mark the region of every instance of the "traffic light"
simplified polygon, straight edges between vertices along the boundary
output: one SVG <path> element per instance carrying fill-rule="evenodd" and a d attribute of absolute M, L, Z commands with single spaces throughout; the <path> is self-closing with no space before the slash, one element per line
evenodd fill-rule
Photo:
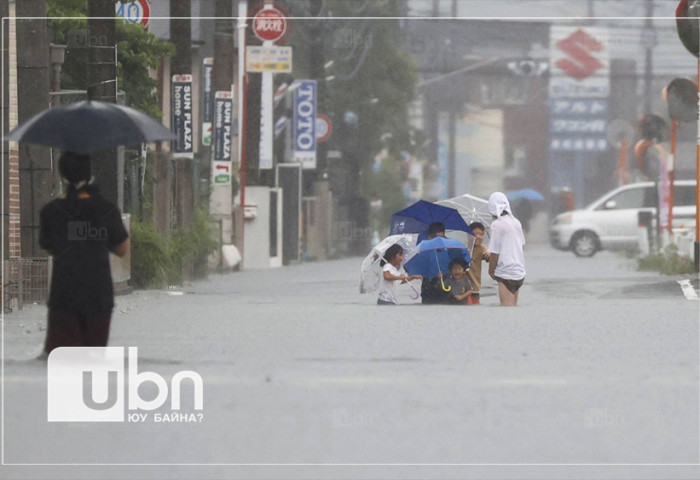
<path fill-rule="evenodd" d="M 700 52 L 700 38 L 699 31 L 700 3 L 698 0 L 681 0 L 676 10 L 676 18 L 677 30 L 679 37 L 683 44 L 689 52 L 698 57 Z"/>

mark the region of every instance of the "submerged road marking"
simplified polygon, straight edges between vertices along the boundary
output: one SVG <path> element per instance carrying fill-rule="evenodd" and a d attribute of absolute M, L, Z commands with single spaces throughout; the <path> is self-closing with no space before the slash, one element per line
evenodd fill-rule
<path fill-rule="evenodd" d="M 676 282 L 680 285 L 680 286 L 685 297 L 689 300 L 699 300 L 698 294 L 688 278 L 684 280 L 680 280 Z"/>

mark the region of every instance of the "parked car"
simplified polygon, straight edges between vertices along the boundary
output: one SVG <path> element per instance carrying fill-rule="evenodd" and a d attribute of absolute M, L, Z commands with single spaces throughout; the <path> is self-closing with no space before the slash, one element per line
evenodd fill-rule
<path fill-rule="evenodd" d="M 657 196 L 654 182 L 646 182 L 622 186 L 606 194 L 583 209 L 575 210 L 559 214 L 552 220 L 550 228 L 550 242 L 553 247 L 564 250 L 572 250 L 577 256 L 589 257 L 602 249 L 623 249 L 636 248 L 639 236 L 638 213 L 647 210 L 655 219 Z M 676 180 L 674 186 L 673 228 L 694 228 L 696 211 L 696 182 L 692 180 Z"/>

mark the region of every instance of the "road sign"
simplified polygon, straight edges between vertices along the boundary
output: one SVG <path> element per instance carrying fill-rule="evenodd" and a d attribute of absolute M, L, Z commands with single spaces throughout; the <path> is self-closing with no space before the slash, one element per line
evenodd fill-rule
<path fill-rule="evenodd" d="M 323 142 L 327 140 L 331 135 L 333 130 L 332 125 L 332 120 L 327 116 L 322 114 L 318 114 L 316 118 L 316 136 L 318 143 Z"/>
<path fill-rule="evenodd" d="M 214 185 L 227 185 L 231 184 L 232 166 L 232 162 L 224 162 L 214 161 L 212 165 L 212 179 Z"/>
<path fill-rule="evenodd" d="M 136 0 L 130 1 L 126 0 L 123 2 L 118 0 L 115 5 L 116 15 L 122 17 L 126 21 L 130 23 L 137 23 L 146 26 L 148 25 L 150 18 L 150 6 L 147 0 Z"/>
<path fill-rule="evenodd" d="M 253 19 L 253 30 L 256 36 L 263 41 L 268 41 L 273 42 L 278 40 L 286 33 L 287 23 L 285 15 L 274 7 L 271 7 L 260 10 Z"/>
<path fill-rule="evenodd" d="M 276 46 L 246 46 L 246 72 L 284 72 L 291 73 L 292 69 L 292 47 Z"/>

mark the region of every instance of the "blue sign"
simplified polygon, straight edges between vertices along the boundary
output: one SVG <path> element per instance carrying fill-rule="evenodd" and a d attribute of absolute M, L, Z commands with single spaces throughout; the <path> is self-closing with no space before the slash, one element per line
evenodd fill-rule
<path fill-rule="evenodd" d="M 188 74 L 184 75 L 173 75 L 172 79 L 171 102 L 171 129 L 176 135 L 178 139 L 174 141 L 173 148 L 174 156 L 190 156 L 193 152 L 193 120 L 192 97 L 192 76 Z"/>
<path fill-rule="evenodd" d="M 608 99 L 572 98 L 551 99 L 550 108 L 550 151 L 566 151 L 599 152 L 608 150 L 607 132 L 608 126 Z"/>
<path fill-rule="evenodd" d="M 232 94 L 228 91 L 220 91 L 215 93 L 214 138 L 214 161 L 231 161 L 231 145 L 232 123 Z"/>
<path fill-rule="evenodd" d="M 294 161 L 301 163 L 303 169 L 312 169 L 316 168 L 316 150 L 317 146 L 316 133 L 317 99 L 317 82 L 314 80 L 301 80 L 294 91 Z"/>

